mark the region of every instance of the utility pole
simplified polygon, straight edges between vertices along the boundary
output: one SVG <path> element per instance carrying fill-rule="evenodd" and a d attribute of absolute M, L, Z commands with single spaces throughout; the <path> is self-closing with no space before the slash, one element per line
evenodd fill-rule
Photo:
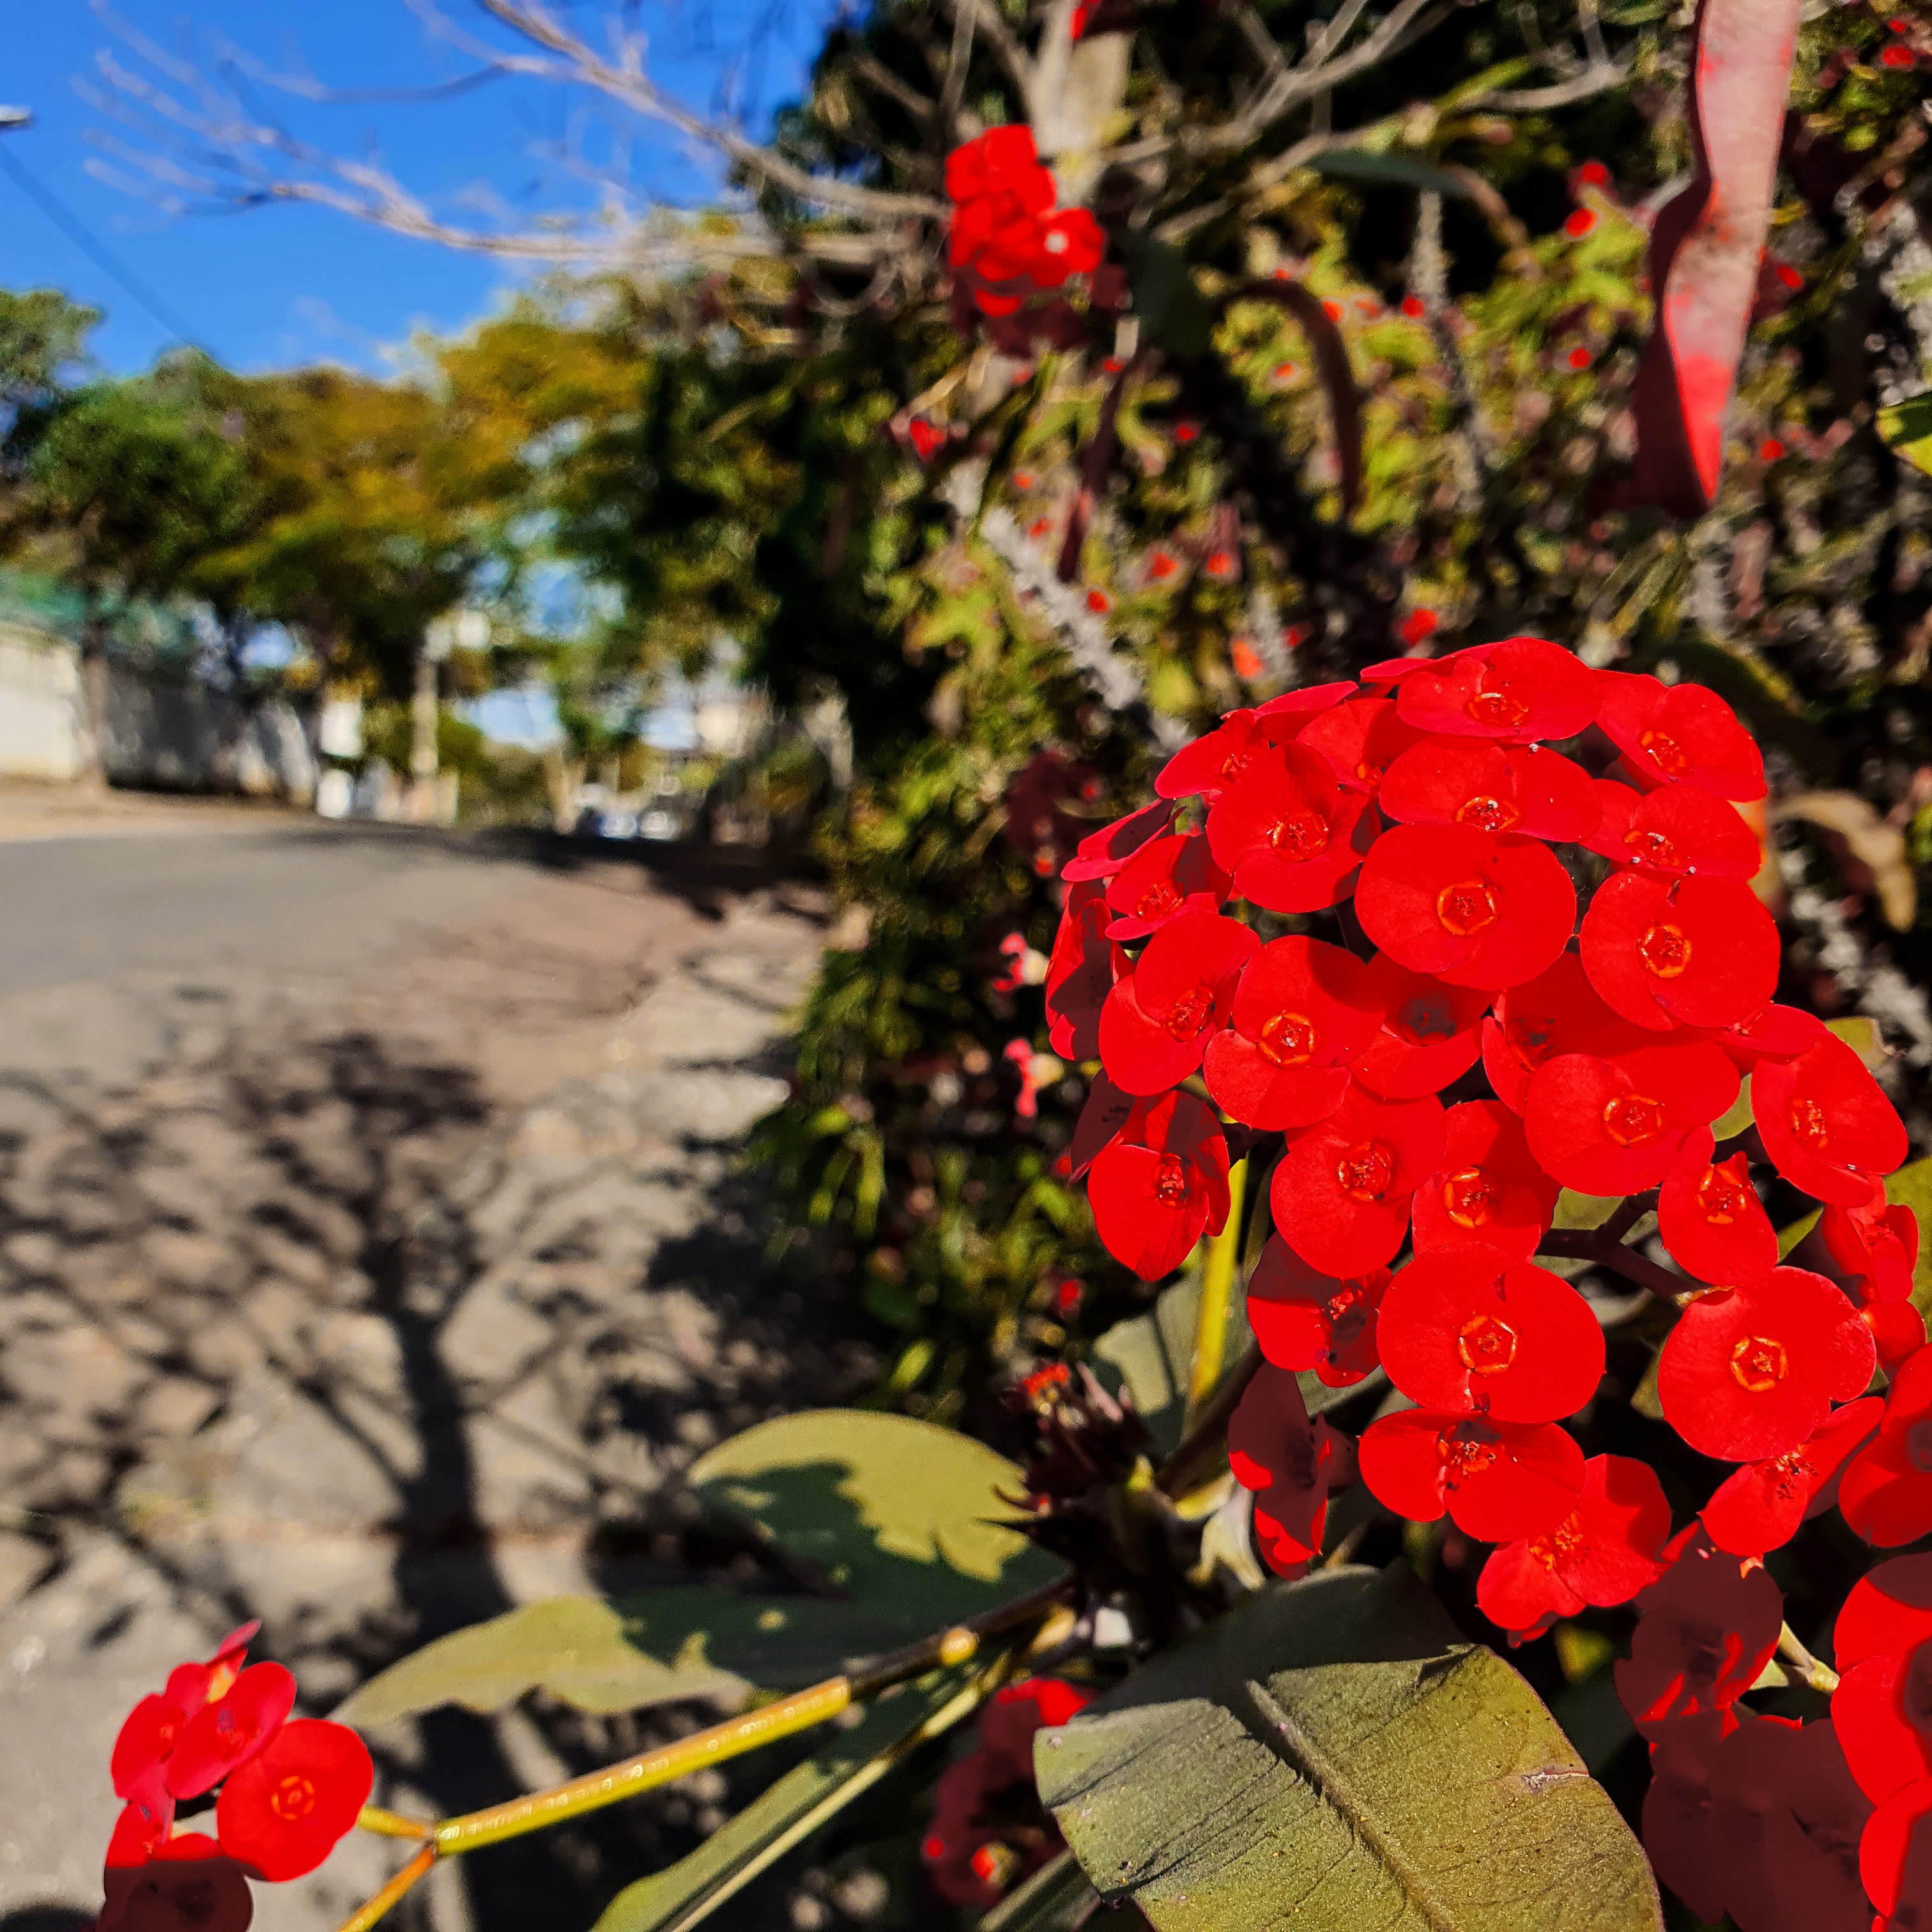
<path fill-rule="evenodd" d="M 443 614 L 427 626 L 417 656 L 412 710 L 412 739 L 410 764 L 412 782 L 407 816 L 415 822 L 425 824 L 454 817 L 454 810 L 439 812 L 437 732 L 440 706 L 438 668 L 457 646 L 477 650 L 488 645 L 490 633 L 488 616 L 482 611 L 465 609 Z"/>

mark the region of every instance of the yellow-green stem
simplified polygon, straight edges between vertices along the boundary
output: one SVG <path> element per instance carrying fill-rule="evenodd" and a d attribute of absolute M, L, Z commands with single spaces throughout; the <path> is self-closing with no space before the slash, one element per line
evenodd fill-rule
<path fill-rule="evenodd" d="M 849 1706 L 854 1697 L 850 1679 L 841 1676 L 682 1739 L 548 1790 L 440 1823 L 434 1829 L 435 1847 L 445 1856 L 464 1852 L 556 1824 L 656 1787 L 825 1721 Z"/>
<path fill-rule="evenodd" d="M 438 1854 L 434 1844 L 425 1844 L 389 1882 L 343 1924 L 339 1932 L 368 1932 L 435 1865 Z"/>
<path fill-rule="evenodd" d="M 1835 1691 L 1840 1681 L 1838 1672 L 1812 1655 L 1786 1623 L 1781 1625 L 1778 1653 L 1793 1666 L 1793 1674 L 1814 1689 L 1828 1695 Z"/>
<path fill-rule="evenodd" d="M 434 1827 L 428 1822 L 404 1816 L 379 1807 L 370 1805 L 364 1807 L 356 1821 L 359 1828 L 375 1834 L 393 1838 L 422 1840 L 433 1837 Z"/>
<path fill-rule="evenodd" d="M 1247 1162 L 1245 1159 L 1234 1163 L 1228 1178 L 1229 1207 L 1224 1226 L 1210 1244 L 1203 1269 L 1186 1413 L 1190 1420 L 1197 1416 L 1213 1395 L 1222 1378 L 1242 1231 Z"/>

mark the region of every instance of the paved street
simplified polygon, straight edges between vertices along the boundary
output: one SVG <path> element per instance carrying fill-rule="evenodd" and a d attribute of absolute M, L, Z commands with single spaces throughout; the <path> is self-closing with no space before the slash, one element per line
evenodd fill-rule
<path fill-rule="evenodd" d="M 872 1372 L 865 1354 L 814 1329 L 796 1290 L 760 1279 L 759 1196 L 738 1161 L 746 1128 L 781 1094 L 779 1042 L 821 940 L 813 895 L 797 886 L 672 889 L 622 859 L 563 868 L 439 836 L 242 819 L 204 831 L 190 818 L 165 830 L 0 842 L 0 1932 L 68 1932 L 88 1922 L 114 1804 L 104 1773 L 115 1725 L 135 1697 L 244 1615 L 264 1618 L 263 1651 L 292 1667 L 315 1712 L 425 1639 L 529 1598 L 674 1574 L 688 1559 L 679 1473 L 710 1442 L 783 1406 L 849 1396 Z M 715 1774 L 554 1843 L 532 1840 L 439 1873 L 394 1922 L 403 1932 L 586 1926 L 611 1890 L 714 1827 L 726 1783 Z M 383 1802 L 444 1816 L 608 1758 L 678 1715 L 596 1721 L 542 1709 L 488 1722 L 456 1712 L 374 1736 Z M 395 1863 L 386 1844 L 356 1839 L 313 1879 L 260 1894 L 263 1932 L 328 1932 Z"/>

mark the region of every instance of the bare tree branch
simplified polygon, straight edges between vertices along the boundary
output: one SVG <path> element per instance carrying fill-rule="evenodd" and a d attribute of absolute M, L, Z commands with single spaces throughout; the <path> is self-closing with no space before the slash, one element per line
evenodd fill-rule
<path fill-rule="evenodd" d="M 970 14 L 976 32 L 992 50 L 1024 100 L 1030 105 L 1034 82 L 1034 65 L 1000 10 L 996 0 L 940 0 L 940 3 L 957 20 L 962 14 Z"/>

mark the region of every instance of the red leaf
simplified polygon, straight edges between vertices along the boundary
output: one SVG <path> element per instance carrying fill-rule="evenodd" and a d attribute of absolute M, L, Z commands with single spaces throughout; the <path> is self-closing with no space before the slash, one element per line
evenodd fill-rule
<path fill-rule="evenodd" d="M 1694 78 L 1690 120 L 1695 164 L 1692 183 L 1660 212 L 1652 235 L 1648 273 L 1658 296 L 1658 319 L 1640 362 L 1634 395 L 1638 434 L 1636 482 L 1640 498 L 1678 515 L 1700 514 L 1715 496 L 1722 462 L 1724 421 L 1758 290 L 1801 0 L 1700 0 L 1694 29 Z"/>

